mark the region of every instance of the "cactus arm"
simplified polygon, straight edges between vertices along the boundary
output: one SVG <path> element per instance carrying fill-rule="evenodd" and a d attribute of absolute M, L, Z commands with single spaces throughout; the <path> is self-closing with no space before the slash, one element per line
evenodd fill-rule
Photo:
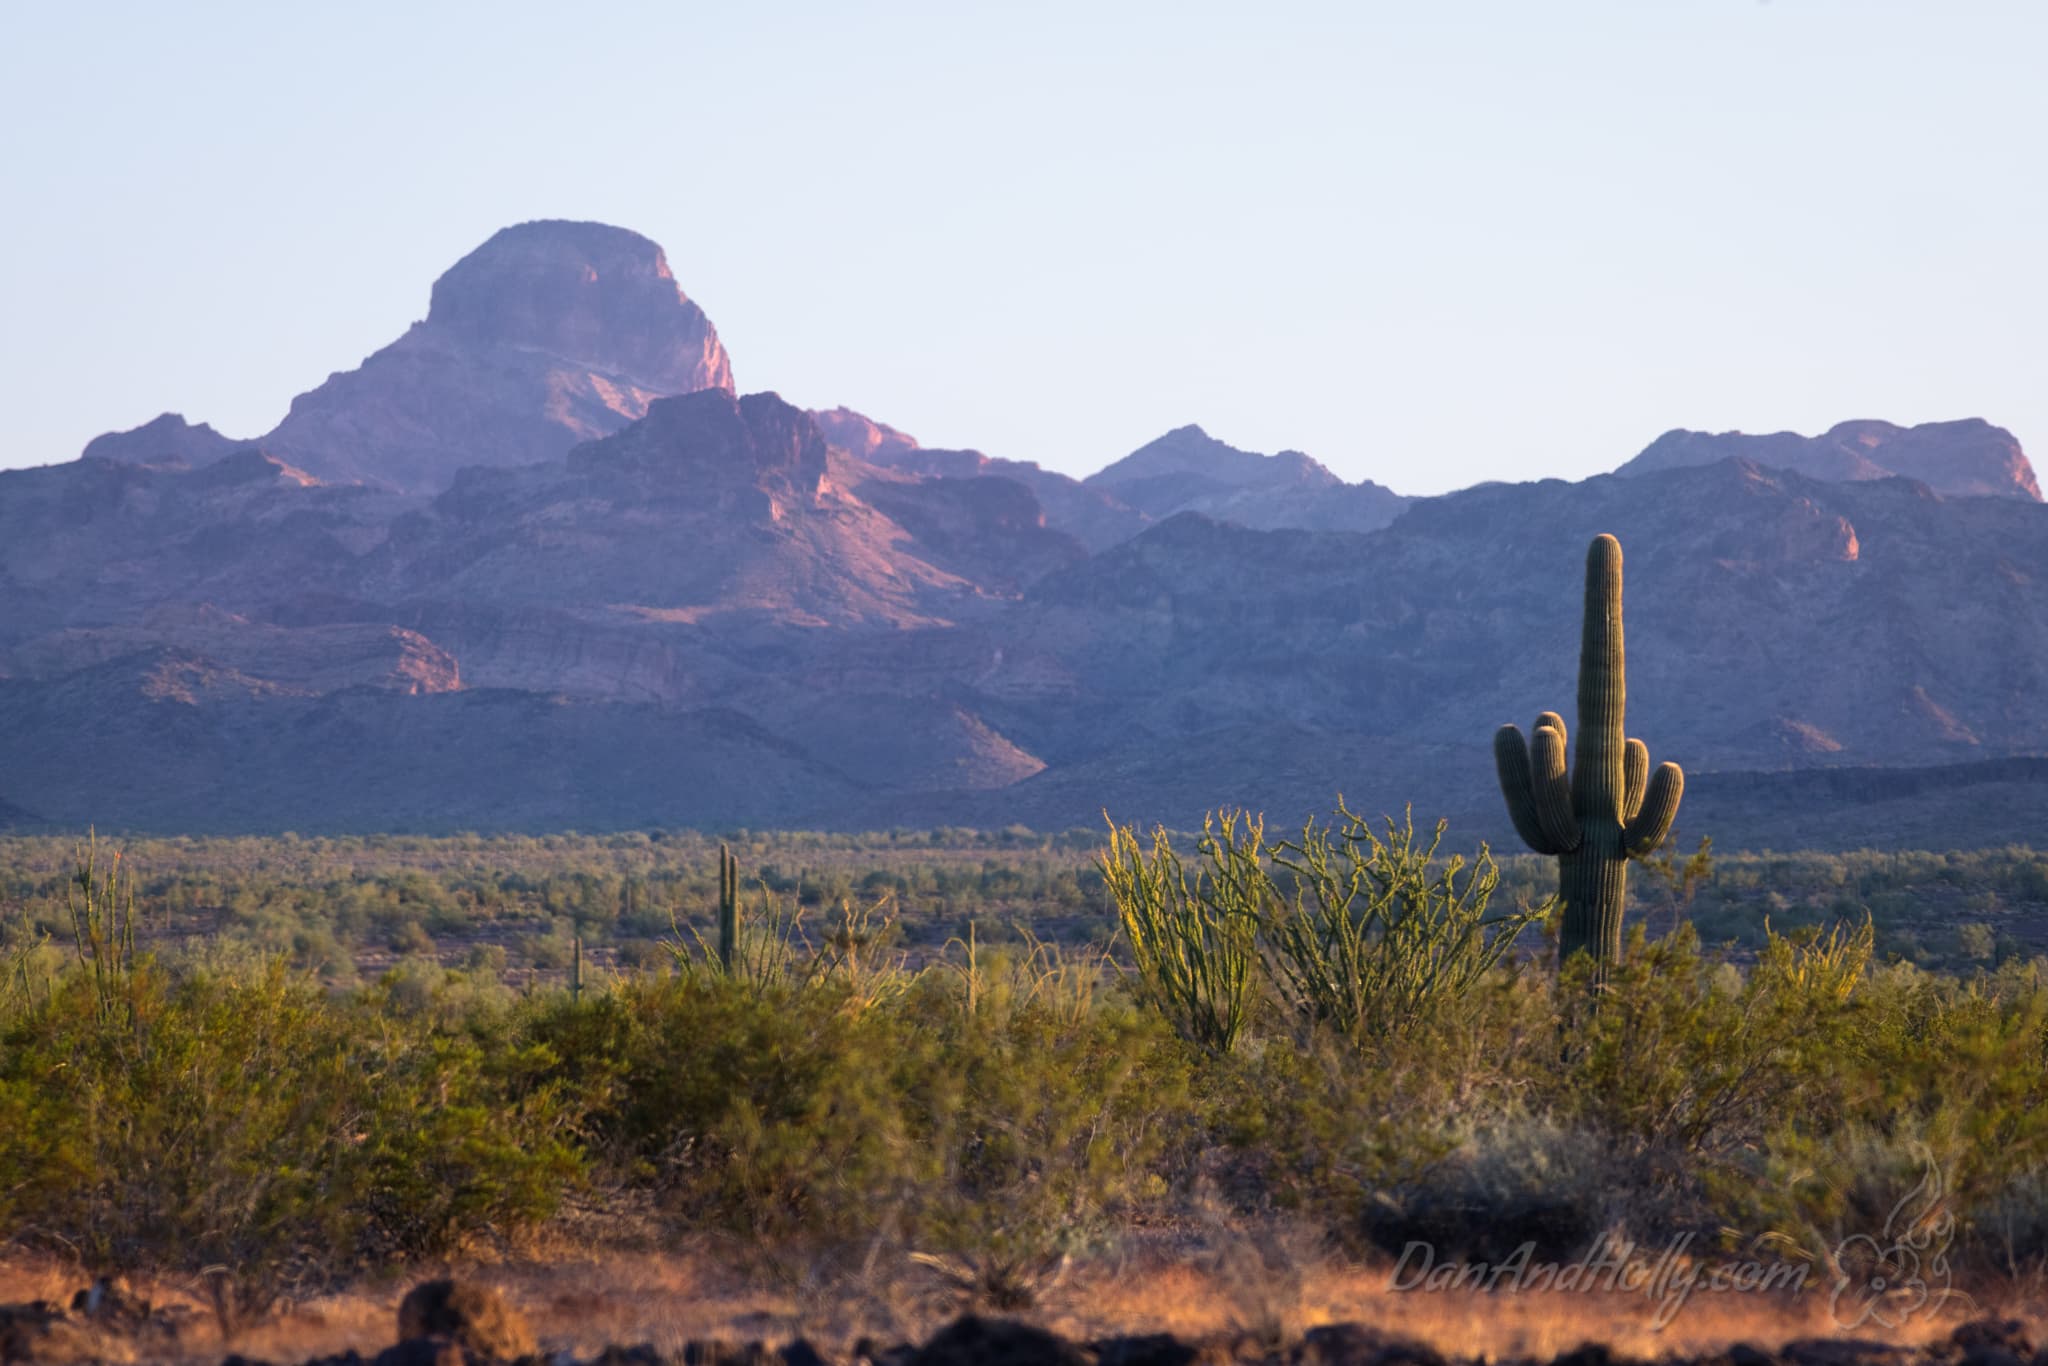
<path fill-rule="evenodd" d="M 1577 698 L 1579 727 L 1571 781 L 1572 809 L 1582 823 L 1598 819 L 1619 821 L 1623 802 L 1625 682 L 1622 613 L 1622 558 L 1619 542 L 1605 533 L 1594 539 L 1588 551 L 1581 656 Z"/>
<path fill-rule="evenodd" d="M 1620 817 L 1625 826 L 1636 819 L 1643 805 L 1649 770 L 1649 758 L 1646 744 L 1639 739 L 1631 738 L 1626 743 L 1624 758 L 1624 798 Z"/>
<path fill-rule="evenodd" d="M 1496 732 L 1494 744 L 1497 771 L 1510 818 L 1518 834 L 1529 847 L 1538 854 L 1553 855 L 1563 852 L 1550 841 L 1537 814 L 1528 747 L 1518 727 L 1508 723 Z"/>
<path fill-rule="evenodd" d="M 1649 782 L 1641 813 L 1627 825 L 1626 848 L 1629 856 L 1639 858 L 1654 852 L 1667 837 L 1674 822 L 1683 793 L 1684 777 L 1679 765 L 1668 762 L 1661 764 Z"/>
<path fill-rule="evenodd" d="M 1592 542 L 1587 557 L 1579 678 L 1576 748 L 1567 767 L 1568 739 L 1563 717 L 1543 712 L 1526 745 L 1519 731 L 1509 725 L 1496 735 L 1497 764 L 1515 826 L 1532 848 L 1557 856 L 1562 915 L 1559 934 L 1560 963 L 1583 951 L 1593 955 L 1599 979 L 1621 955 L 1628 859 L 1652 853 L 1669 835 L 1683 791 L 1683 774 L 1669 762 L 1650 775 L 1648 747 L 1626 735 L 1621 550 L 1614 536 L 1601 535 Z"/>
<path fill-rule="evenodd" d="M 1531 754 L 1536 812 L 1548 842 L 1563 853 L 1576 849 L 1581 841 L 1581 829 L 1573 814 L 1569 781 L 1566 770 L 1566 743 L 1563 730 L 1545 725 L 1538 728 L 1533 738 Z"/>

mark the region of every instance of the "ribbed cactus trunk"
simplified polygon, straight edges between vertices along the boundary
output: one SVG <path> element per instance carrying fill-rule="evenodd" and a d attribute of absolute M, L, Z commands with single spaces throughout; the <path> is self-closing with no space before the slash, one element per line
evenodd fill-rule
<path fill-rule="evenodd" d="M 1578 732 L 1572 779 L 1572 807 L 1580 832 L 1579 848 L 1560 857 L 1560 885 L 1566 913 L 1561 939 L 1564 956 L 1586 947 L 1602 963 L 1620 958 L 1621 923 L 1626 900 L 1627 857 L 1623 837 L 1625 729 L 1625 684 L 1621 555 L 1618 541 L 1607 535 L 1594 541 L 1587 560 L 1580 666 L 1577 692 Z"/>
<path fill-rule="evenodd" d="M 1588 552 L 1578 694 L 1579 732 L 1569 781 L 1565 770 L 1566 734 L 1562 718 L 1551 712 L 1539 717 L 1531 743 L 1513 724 L 1502 727 L 1495 739 L 1496 761 L 1511 820 L 1533 850 L 1558 857 L 1563 919 L 1559 950 L 1563 960 L 1584 949 L 1602 966 L 1620 958 L 1628 860 L 1653 853 L 1668 834 L 1682 795 L 1683 772 L 1668 762 L 1651 778 L 1646 745 L 1626 736 L 1621 548 L 1613 536 L 1596 537 Z"/>
<path fill-rule="evenodd" d="M 738 933 L 738 876 L 737 861 L 727 846 L 721 844 L 719 857 L 720 879 L 720 893 L 718 923 L 718 956 L 722 971 L 729 977 L 733 971 Z"/>

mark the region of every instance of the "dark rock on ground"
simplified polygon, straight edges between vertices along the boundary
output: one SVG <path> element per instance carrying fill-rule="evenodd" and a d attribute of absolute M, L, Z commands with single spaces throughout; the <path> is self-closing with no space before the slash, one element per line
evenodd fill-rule
<path fill-rule="evenodd" d="M 687 1342 L 678 1359 L 682 1366 L 779 1366 L 782 1359 L 779 1353 L 771 1351 L 758 1341 L 736 1344 L 715 1340 Z"/>
<path fill-rule="evenodd" d="M 1781 1350 L 1781 1357 L 1795 1366 L 1894 1366 L 1917 1355 L 1912 1349 L 1889 1343 L 1865 1338 L 1809 1338 L 1789 1342 Z"/>
<path fill-rule="evenodd" d="M 1728 1366 L 1779 1366 L 1779 1359 L 1772 1354 L 1747 1343 L 1737 1343 L 1721 1354 L 1721 1359 Z"/>
<path fill-rule="evenodd" d="M 1201 1355 L 1199 1349 L 1169 1334 L 1150 1334 L 1101 1339 L 1091 1345 L 1098 1366 L 1195 1366 Z"/>
<path fill-rule="evenodd" d="M 1088 1353 L 1042 1328 L 1013 1320 L 989 1319 L 971 1315 L 960 1318 L 936 1334 L 910 1360 L 913 1366 L 1092 1366 Z"/>
<path fill-rule="evenodd" d="M 1960 1324 L 1951 1335 L 1951 1343 L 1964 1352 L 1966 1360 L 1977 1353 L 1997 1351 L 2004 1352 L 2021 1361 L 2027 1361 L 2035 1355 L 2036 1347 L 2024 1324 L 2016 1319 L 1998 1319 L 1989 1317 Z"/>
<path fill-rule="evenodd" d="M 408 1292 L 399 1306 L 397 1322 L 400 1345 L 416 1340 L 437 1339 L 454 1343 L 474 1358 L 507 1362 L 534 1354 L 536 1348 L 533 1335 L 523 1316 L 494 1289 L 466 1281 L 443 1279 L 421 1283 Z"/>
<path fill-rule="evenodd" d="M 1362 1324 L 1344 1323 L 1313 1328 L 1304 1334 L 1302 1342 L 1286 1355 L 1285 1360 L 1292 1366 L 1445 1366 L 1443 1357 L 1431 1347 L 1408 1340 L 1389 1336 Z"/>
<path fill-rule="evenodd" d="M 668 1366 L 668 1358 L 650 1344 L 642 1344 L 631 1347 L 609 1345 L 589 1362 L 589 1366 Z"/>
<path fill-rule="evenodd" d="M 381 1352 L 373 1361 L 372 1366 L 485 1366 L 493 1358 L 467 1352 L 460 1343 L 450 1337 L 411 1337 Z"/>
<path fill-rule="evenodd" d="M 38 1349 L 52 1339 L 59 1323 L 66 1317 L 58 1307 L 45 1301 L 36 1301 L 22 1304 L 0 1305 L 0 1363 L 33 1362 L 37 1357 Z"/>

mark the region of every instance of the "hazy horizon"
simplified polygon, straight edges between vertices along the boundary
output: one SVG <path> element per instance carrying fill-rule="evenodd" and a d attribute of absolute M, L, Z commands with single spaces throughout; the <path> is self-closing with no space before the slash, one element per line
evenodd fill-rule
<path fill-rule="evenodd" d="M 2032 75 L 2048 13 L 2018 4 L 1695 2 L 1404 7 L 1057 6 L 1001 17 L 930 6 L 624 9 L 574 27 L 551 7 L 358 7 L 322 14 L 218 3 L 180 12 L 91 4 L 16 16 L 0 69 L 0 168 L 18 206 L 0 229 L 10 409 L 0 468 L 70 460 L 90 437 L 175 410 L 238 437 L 262 434 L 300 393 L 394 339 L 424 312 L 431 280 L 501 226 L 539 217 L 598 218 L 653 237 L 730 348 L 738 384 L 815 408 L 846 404 L 937 446 L 970 446 L 1081 475 L 1186 422 L 1251 450 L 1303 449 L 1344 476 L 1426 494 L 1489 479 L 1576 478 L 1613 468 L 1670 427 L 1815 432 L 1851 417 L 1910 423 L 1981 415 L 2028 440 L 2048 430 L 2030 333 L 2048 293 L 2031 238 L 2048 186 L 2027 135 L 2048 123 L 2048 93 Z"/>

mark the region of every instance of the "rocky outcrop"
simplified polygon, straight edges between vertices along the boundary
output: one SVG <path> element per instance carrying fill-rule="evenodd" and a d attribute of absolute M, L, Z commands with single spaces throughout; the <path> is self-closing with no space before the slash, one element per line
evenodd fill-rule
<path fill-rule="evenodd" d="M 1348 485 L 1325 467 L 1297 450 L 1268 455 L 1241 450 L 1210 436 L 1198 425 L 1177 428 L 1091 476 L 1084 482 L 1157 520 L 1187 511 L 1255 529 L 1374 530 L 1391 522 L 1410 501 L 1371 481 Z"/>
<path fill-rule="evenodd" d="M 379 553 L 404 517 L 424 504 L 358 487 L 324 487 L 270 457 L 248 450 L 196 470 L 165 466 L 138 466 L 97 459 L 0 474 L 0 587 L 7 608 L 0 615 L 0 653 L 57 631 L 137 625 L 153 612 L 212 604 L 229 614 L 262 621 L 281 599 L 312 594 L 356 596 L 378 572 Z"/>
<path fill-rule="evenodd" d="M 813 410 L 811 414 L 825 438 L 832 446 L 862 460 L 894 468 L 899 461 L 921 449 L 915 438 L 887 424 L 878 422 L 842 405 L 829 410 Z"/>
<path fill-rule="evenodd" d="M 654 403 L 644 421 L 572 451 L 566 460 L 516 469 L 467 469 L 426 515 L 394 531 L 389 570 L 407 595 L 519 608 L 549 607 L 634 615 L 650 625 L 701 626 L 711 623 L 776 622 L 791 626 L 904 626 L 944 619 L 985 592 L 977 583 L 939 566 L 903 529 L 831 475 L 826 443 L 808 415 L 768 393 L 738 399 L 724 390 L 711 390 Z"/>
<path fill-rule="evenodd" d="M 403 1298 L 398 1309 L 398 1341 L 404 1343 L 425 1339 L 453 1345 L 472 1357 L 507 1363 L 536 1353 L 534 1334 L 525 1319 L 496 1289 L 469 1280 L 439 1279 L 416 1284 Z"/>
<path fill-rule="evenodd" d="M 438 492 L 461 467 L 517 465 L 558 458 L 579 442 L 612 434 L 643 415 L 657 397 L 732 386 L 731 365 L 708 318 L 680 291 L 659 246 L 638 234 L 596 223 L 541 221 L 504 229 L 452 267 L 434 284 L 427 318 L 361 364 L 293 400 L 288 417 L 260 443 L 325 480 L 363 482 L 399 491 Z"/>
<path fill-rule="evenodd" d="M 1979 418 L 1902 427 L 1876 419 L 1844 422 L 1813 438 L 1788 432 L 1760 435 L 1729 432 L 1714 434 L 1678 429 L 1666 433 L 1616 471 L 1630 475 L 1741 458 L 1827 481 L 1856 481 L 1902 476 L 1914 479 L 1947 496 L 1999 496 L 2041 501 L 2041 492 L 2030 463 L 2014 435 Z"/>
<path fill-rule="evenodd" d="M 570 474 L 624 479 L 653 503 L 685 496 L 696 502 L 708 493 L 750 489 L 794 507 L 815 504 L 827 469 L 827 443 L 809 416 L 769 392 L 736 398 L 726 390 L 713 390 L 679 398 L 655 401 L 642 418 L 611 438 L 592 442 L 571 451 L 567 463 Z M 775 521 L 784 511 L 761 503 L 755 510 Z"/>
<path fill-rule="evenodd" d="M 1088 551 L 1078 539 L 1050 526 L 1048 516 L 1031 489 L 1019 482 L 994 476 L 918 478 L 870 476 L 854 485 L 862 498 L 909 533 L 924 560 L 1000 593 L 1014 594 L 1054 570 L 1083 559 Z"/>
<path fill-rule="evenodd" d="M 917 477 L 955 480 L 998 479 L 1028 487 L 1044 512 L 1046 527 L 1071 537 L 1090 552 L 1116 545 L 1143 530 L 1153 519 L 1111 495 L 1064 474 L 1044 469 L 1035 463 L 991 457 L 979 451 L 922 447 L 913 437 L 844 407 L 813 414 L 832 446 L 869 465 Z"/>
<path fill-rule="evenodd" d="M 297 628 L 254 622 L 203 604 L 195 608 L 159 610 L 137 625 L 66 629 L 28 642 L 3 656 L 7 671 L 16 678 L 56 678 L 129 656 L 172 649 L 222 667 L 239 676 L 262 679 L 282 691 L 316 695 L 356 686 L 412 695 L 452 691 L 462 687 L 459 664 L 448 652 L 417 632 L 386 624 L 342 624 Z"/>
<path fill-rule="evenodd" d="M 89 441 L 81 454 L 84 459 L 108 460 L 131 464 L 181 464 L 191 466 L 206 465 L 249 444 L 225 437 L 205 423 L 191 424 L 181 414 L 165 413 L 144 425 L 123 431 L 104 434 Z"/>

